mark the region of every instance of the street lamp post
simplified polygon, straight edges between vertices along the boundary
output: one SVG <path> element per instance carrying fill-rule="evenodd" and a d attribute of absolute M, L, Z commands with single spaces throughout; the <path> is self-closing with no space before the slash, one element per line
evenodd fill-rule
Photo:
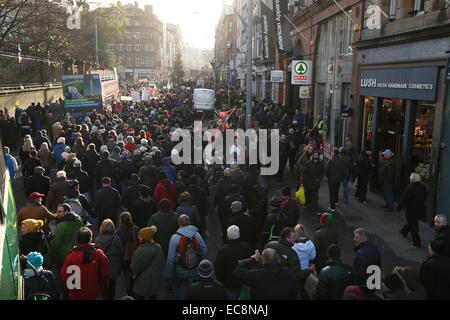
<path fill-rule="evenodd" d="M 99 61 L 98 48 L 98 30 L 97 21 L 97 17 L 95 14 L 95 34 L 96 50 L 96 66 L 98 69 L 99 65 Z"/>
<path fill-rule="evenodd" d="M 252 54 L 252 38 L 253 16 L 253 0 L 247 0 L 247 83 L 246 88 L 247 86 L 246 105 L 246 129 L 252 128 L 251 127 L 252 101 L 252 71 L 253 67 L 252 62 L 253 59 Z"/>

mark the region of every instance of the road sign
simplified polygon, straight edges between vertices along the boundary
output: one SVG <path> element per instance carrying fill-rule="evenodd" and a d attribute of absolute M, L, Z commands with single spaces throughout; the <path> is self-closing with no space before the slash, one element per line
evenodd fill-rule
<path fill-rule="evenodd" d="M 296 85 L 309 85 L 311 84 L 312 62 L 313 61 L 307 60 L 294 60 L 292 63 L 292 75 L 291 84 Z"/>
<path fill-rule="evenodd" d="M 300 86 L 299 93 L 299 97 L 300 99 L 304 99 L 311 98 L 310 95 L 310 87 L 308 86 Z"/>

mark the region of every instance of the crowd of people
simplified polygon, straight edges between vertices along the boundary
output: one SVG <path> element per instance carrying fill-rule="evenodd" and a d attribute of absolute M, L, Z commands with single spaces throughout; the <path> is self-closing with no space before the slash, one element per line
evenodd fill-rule
<path fill-rule="evenodd" d="M 171 160 L 174 145 L 170 136 L 178 127 L 193 131 L 192 90 L 184 89 L 160 89 L 160 97 L 146 102 L 115 103 L 110 112 L 99 113 L 95 110 L 78 125 L 70 115 L 56 114 L 61 104 L 43 107 L 34 104 L 21 113 L 18 122 L 4 112 L 0 116 L 2 135 L 12 125 L 23 140 L 23 146 L 4 138 L 4 151 L 11 178 L 21 169 L 27 203 L 17 214 L 20 231 L 20 252 L 23 257 L 26 298 L 45 297 L 49 299 L 117 299 L 117 280 L 123 275 L 126 294 L 122 299 L 141 299 L 150 300 L 170 297 L 189 300 L 226 299 L 345 299 L 360 300 L 383 299 L 450 299 L 450 228 L 444 215 L 435 216 L 436 238 L 429 246 L 430 254 L 420 268 L 398 267 L 382 279 L 382 291 L 367 287 L 368 266 L 381 266 L 382 253 L 370 239 L 370 233 L 362 227 L 354 231 L 356 257 L 352 266 L 342 263 L 338 237 L 333 221 L 342 183 L 344 202 L 349 200 L 349 182 L 357 177 L 356 198 L 365 204 L 370 172 L 374 169 L 370 150 L 365 150 L 357 155 L 349 138 L 344 147 L 335 150 L 332 159 L 325 164 L 322 151 L 324 123 L 320 116 L 311 130 L 306 130 L 304 116 L 298 111 L 266 101 L 253 101 L 254 128 L 280 128 L 280 169 L 275 177 L 260 176 L 260 165 L 239 165 L 235 162 L 224 165 L 174 165 Z M 411 232 L 416 245 L 418 236 L 417 221 L 421 218 L 423 199 L 414 194 L 423 193 L 417 174 L 397 207 L 416 213 L 402 231 L 403 235 Z M 244 94 L 233 91 L 232 105 L 239 108 L 227 121 L 228 128 L 245 128 Z M 211 221 L 217 215 L 221 242 L 216 255 L 210 255 Z M 318 205 L 319 191 L 324 175 L 328 178 L 330 205 L 325 213 Z M 321 226 L 313 232 L 301 224 L 301 214 L 319 213 Z M 389 156 L 393 153 L 386 149 L 385 175 L 387 209 L 394 209 L 389 194 Z M 285 168 L 299 177 L 295 187 L 283 184 Z M 299 204 L 294 195 L 300 185 L 304 187 L 306 203 Z M 74 265 L 81 270 L 81 280 L 71 283 Z M 223 124 L 211 120 L 209 127 L 224 130 Z M 128 83 L 127 93 L 140 86 Z M 227 97 L 218 92 L 218 104 Z M 12 153 L 19 155 L 20 167 Z M 274 195 L 272 185 L 277 185 Z"/>

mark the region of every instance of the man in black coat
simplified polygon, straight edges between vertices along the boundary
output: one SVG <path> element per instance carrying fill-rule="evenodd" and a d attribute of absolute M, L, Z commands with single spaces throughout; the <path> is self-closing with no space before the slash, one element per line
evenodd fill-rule
<path fill-rule="evenodd" d="M 129 209 L 133 222 L 141 229 L 146 227 L 149 220 L 151 216 L 157 212 L 157 206 L 155 201 L 152 197 L 151 189 L 147 188 L 140 189 L 140 195 L 138 199 L 134 201 Z"/>
<path fill-rule="evenodd" d="M 115 176 L 117 171 L 116 166 L 117 168 L 117 164 L 116 161 L 110 159 L 109 156 L 110 155 L 108 151 L 103 151 L 102 155 L 101 156 L 101 160 L 97 162 L 95 169 L 95 176 L 97 180 L 98 183 L 101 183 L 103 177 L 108 177 L 111 179 L 113 184 L 116 185 L 115 182 Z"/>
<path fill-rule="evenodd" d="M 354 231 L 354 239 L 357 244 L 354 250 L 356 253 L 353 264 L 353 272 L 356 284 L 359 285 L 365 285 L 369 276 L 367 273 L 367 269 L 369 266 L 376 265 L 381 268 L 381 255 L 379 249 L 369 241 L 369 235 L 368 231 L 362 228 L 359 228 Z"/>
<path fill-rule="evenodd" d="M 360 154 L 357 160 L 357 186 L 355 196 L 356 199 L 365 204 L 367 203 L 367 193 L 370 175 L 375 165 L 372 160 L 372 150 L 363 150 Z"/>
<path fill-rule="evenodd" d="M 231 214 L 230 225 L 235 225 L 239 227 L 240 233 L 240 239 L 244 242 L 249 244 L 250 248 L 254 248 L 257 237 L 255 225 L 256 221 L 255 218 L 246 213 L 243 209 L 243 205 L 241 201 L 236 201 L 231 204 Z"/>
<path fill-rule="evenodd" d="M 228 298 L 227 292 L 225 286 L 214 279 L 214 275 L 213 266 L 210 260 L 204 259 L 199 264 L 197 273 L 199 277 L 199 281 L 193 283 L 186 289 L 185 300 L 227 300 Z"/>
<path fill-rule="evenodd" d="M 97 181 L 95 175 L 95 168 L 97 163 L 100 159 L 100 155 L 96 152 L 96 148 L 95 144 L 92 143 L 88 145 L 88 149 L 82 161 L 82 165 L 84 169 L 85 168 L 87 173 L 89 177 L 90 183 L 91 196 L 93 199 L 98 188 L 98 186 Z"/>
<path fill-rule="evenodd" d="M 308 207 L 315 212 L 319 211 L 318 210 L 319 191 L 321 184 L 325 171 L 323 163 L 320 159 L 320 154 L 318 151 L 314 151 L 312 155 L 312 159 L 306 162 L 303 169 L 303 183 L 305 190 L 305 194 L 306 202 Z"/>
<path fill-rule="evenodd" d="M 224 198 L 221 204 L 218 209 L 219 220 L 222 226 L 222 230 L 223 240 L 226 241 L 226 230 L 230 224 L 231 212 L 231 206 L 233 202 L 238 201 L 242 203 L 242 210 L 247 210 L 244 197 L 241 194 L 239 185 L 235 184 L 232 184 L 230 190 L 229 188 L 230 193 Z"/>
<path fill-rule="evenodd" d="M 400 231 L 402 235 L 406 238 L 408 233 L 411 233 L 413 242 L 413 246 L 420 248 L 421 246 L 419 231 L 418 221 L 425 218 L 426 210 L 426 204 L 428 193 L 428 189 L 426 185 L 421 182 L 421 178 L 417 173 L 412 173 L 410 177 L 410 183 L 405 190 L 397 207 L 397 211 L 399 211 L 406 206 L 406 217 L 407 223 Z"/>
<path fill-rule="evenodd" d="M 291 198 L 291 189 L 287 186 L 281 190 L 281 196 L 282 202 L 281 206 L 286 210 L 291 226 L 295 226 L 297 223 L 300 216 L 300 209 L 298 204 L 297 201 Z"/>
<path fill-rule="evenodd" d="M 37 192 L 46 196 L 47 196 L 51 186 L 51 181 L 49 177 L 45 176 L 44 175 L 45 170 L 43 167 L 39 166 L 34 168 L 34 175 L 28 179 L 26 186 L 26 197 L 28 198 L 29 195 L 34 192 Z"/>
<path fill-rule="evenodd" d="M 247 259 L 253 253 L 248 244 L 240 240 L 240 231 L 239 227 L 235 225 L 231 225 L 227 230 L 227 234 L 228 242 L 223 247 L 218 250 L 215 262 L 215 271 L 217 279 L 226 286 L 231 300 L 236 300 L 239 295 L 241 287 L 241 283 L 233 276 L 233 272 L 238 265 L 240 260 Z"/>
<path fill-rule="evenodd" d="M 37 157 L 37 153 L 35 150 L 31 150 L 29 154 L 29 159 L 27 159 L 23 165 L 22 172 L 23 176 L 26 178 L 30 177 L 34 175 L 34 168 L 40 166 L 42 166 L 42 162 Z"/>
<path fill-rule="evenodd" d="M 450 300 L 450 258 L 445 255 L 446 246 L 443 241 L 433 240 L 429 246 L 429 255 L 422 264 L 420 268 L 420 281 L 425 290 L 429 300 Z"/>
<path fill-rule="evenodd" d="M 90 190 L 90 181 L 89 176 L 87 172 L 82 170 L 82 165 L 81 161 L 77 160 L 73 162 L 73 170 L 68 174 L 67 178 L 70 180 L 77 180 L 79 183 L 79 191 L 81 194 L 85 194 L 89 192 Z"/>
<path fill-rule="evenodd" d="M 137 174 L 133 173 L 131 176 L 129 185 L 127 189 L 123 195 L 122 193 L 122 203 L 124 207 L 128 209 L 132 206 L 133 202 L 137 200 L 139 198 L 142 189 L 148 189 L 151 193 L 151 189 L 145 185 L 141 184 L 140 181 L 139 177 Z"/>
<path fill-rule="evenodd" d="M 189 187 L 187 191 L 191 194 L 192 198 L 192 202 L 198 209 L 200 216 L 201 220 L 200 227 L 200 233 L 204 233 L 206 225 L 206 217 L 208 214 L 208 197 L 206 191 L 199 186 L 198 176 L 192 176 L 189 180 Z"/>
<path fill-rule="evenodd" d="M 446 246 L 445 252 L 446 256 L 450 257 L 450 227 L 448 224 L 448 220 L 446 216 L 444 215 L 439 214 L 435 216 L 434 221 L 435 228 L 436 232 L 435 236 L 435 240 L 439 240 L 444 242 Z"/>
<path fill-rule="evenodd" d="M 281 265 L 278 261 L 277 252 L 273 249 L 269 248 L 264 250 L 261 257 L 258 250 L 251 258 L 239 264 L 233 272 L 233 276 L 239 281 L 251 288 L 251 300 L 292 300 L 296 299 L 299 292 L 299 287 L 297 279 L 294 273 L 288 268 Z M 253 267 L 262 261 L 262 268 L 253 269 Z"/>
<path fill-rule="evenodd" d="M 109 177 L 105 177 L 101 180 L 102 184 L 102 188 L 96 193 L 94 210 L 98 220 L 98 226 L 100 227 L 103 220 L 107 219 L 111 219 L 116 226 L 116 218 L 120 208 L 121 208 L 121 198 L 119 193 L 116 189 L 111 186 L 111 180 Z"/>
<path fill-rule="evenodd" d="M 339 158 L 339 152 L 337 148 L 333 152 L 333 158 L 328 162 L 326 170 L 326 175 L 328 179 L 330 200 L 330 211 L 334 212 L 339 199 L 339 187 L 342 182 L 348 175 L 347 169 L 345 164 L 343 160 Z"/>

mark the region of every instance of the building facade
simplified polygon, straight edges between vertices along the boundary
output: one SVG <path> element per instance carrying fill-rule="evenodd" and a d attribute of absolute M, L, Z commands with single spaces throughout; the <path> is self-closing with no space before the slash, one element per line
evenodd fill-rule
<path fill-rule="evenodd" d="M 182 34 L 180 25 L 169 24 L 164 24 L 163 41 L 163 52 L 162 56 L 161 77 L 165 80 L 167 80 L 174 65 L 177 54 L 183 54 L 183 45 Z"/>
<path fill-rule="evenodd" d="M 110 45 L 110 49 L 115 52 L 118 60 L 118 64 L 123 66 L 123 70 L 126 78 L 141 79 L 139 78 L 154 79 L 158 79 L 162 65 L 163 35 L 163 24 L 157 16 L 153 12 L 153 7 L 149 5 L 144 6 L 144 9 L 140 9 L 136 1 L 134 5 L 130 4 L 126 5 L 125 8 L 130 16 L 125 28 L 125 32 L 121 33 L 120 37 L 115 43 Z"/>

